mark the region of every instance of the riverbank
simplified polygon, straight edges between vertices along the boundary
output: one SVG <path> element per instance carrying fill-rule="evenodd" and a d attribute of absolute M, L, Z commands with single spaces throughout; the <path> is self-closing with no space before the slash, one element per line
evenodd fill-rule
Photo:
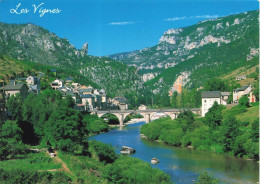
<path fill-rule="evenodd" d="M 134 148 L 137 152 L 130 157 L 138 158 L 150 164 L 151 159 L 155 157 L 160 160 L 159 164 L 151 166 L 154 168 L 158 168 L 171 175 L 171 180 L 176 184 L 191 184 L 194 179 L 196 182 L 198 177 L 201 172 L 205 171 L 217 178 L 223 183 L 235 184 L 240 183 L 255 184 L 258 179 L 258 164 L 254 161 L 250 161 L 223 154 L 219 154 L 180 147 L 175 147 L 165 144 L 140 138 L 140 127 L 147 124 L 144 121 L 136 124 L 125 126 L 121 131 L 119 127 L 106 133 L 97 135 L 90 138 L 90 140 L 95 140 L 110 144 L 114 147 L 116 152 L 120 154 L 121 147 L 125 145 Z"/>
<path fill-rule="evenodd" d="M 194 118 L 193 114 L 188 112 L 181 114 L 179 118 L 172 120 L 169 118 L 164 118 L 156 120 L 148 124 L 143 125 L 140 131 L 142 135 L 153 141 L 159 141 L 171 146 L 180 147 L 191 147 L 197 150 L 219 153 L 229 154 L 239 158 L 259 160 L 259 146 L 258 142 L 259 138 L 259 121 L 257 115 L 251 117 L 250 121 L 241 121 L 235 118 L 237 114 L 241 119 L 248 116 L 248 112 L 254 112 L 256 108 L 254 107 L 247 108 L 237 106 L 231 109 L 227 110 L 221 106 L 215 105 L 216 110 L 209 112 L 205 118 Z"/>

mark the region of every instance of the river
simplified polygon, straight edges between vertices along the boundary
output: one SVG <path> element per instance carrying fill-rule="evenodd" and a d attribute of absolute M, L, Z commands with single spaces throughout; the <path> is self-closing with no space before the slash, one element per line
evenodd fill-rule
<path fill-rule="evenodd" d="M 212 175 L 220 180 L 221 183 L 234 184 L 256 184 L 258 180 L 259 167 L 256 161 L 247 160 L 241 159 L 226 155 L 199 151 L 186 148 L 179 148 L 173 147 L 160 143 L 140 138 L 140 133 L 139 131 L 141 127 L 146 122 L 139 122 L 139 123 L 128 125 L 121 129 L 117 128 L 105 133 L 93 136 L 88 139 L 92 140 L 94 139 L 103 143 L 112 144 L 118 154 L 122 146 L 129 146 L 136 149 L 136 153 L 131 156 L 150 163 L 151 158 L 156 157 L 161 161 L 156 165 L 152 165 L 152 167 L 158 168 L 169 174 L 173 182 L 177 184 L 189 184 L 196 180 L 200 172 L 205 170 Z"/>

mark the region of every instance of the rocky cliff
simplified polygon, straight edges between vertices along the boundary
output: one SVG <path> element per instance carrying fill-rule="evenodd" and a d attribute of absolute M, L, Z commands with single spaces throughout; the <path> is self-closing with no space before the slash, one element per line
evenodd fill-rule
<path fill-rule="evenodd" d="M 143 76 L 148 86 L 157 89 L 154 91 L 160 91 L 161 88 L 168 88 L 168 91 L 179 76 L 184 72 L 189 73 L 188 82 L 185 83 L 186 87 L 198 87 L 203 84 L 203 81 L 221 74 L 225 71 L 228 72 L 242 65 L 250 64 L 249 61 L 259 56 L 259 42 L 258 44 L 259 37 L 258 33 L 259 27 L 259 22 L 258 18 L 259 10 L 213 19 L 202 21 L 192 26 L 176 29 L 170 29 L 164 32 L 157 45 L 152 47 L 133 52 L 128 54 L 124 52 L 124 55 L 118 54 L 109 57 L 116 59 L 120 55 L 120 60 L 128 65 L 135 65 Z M 203 75 L 203 68 L 206 73 Z M 159 81 L 165 81 L 162 83 Z M 216 71 L 215 73 L 212 69 Z"/>

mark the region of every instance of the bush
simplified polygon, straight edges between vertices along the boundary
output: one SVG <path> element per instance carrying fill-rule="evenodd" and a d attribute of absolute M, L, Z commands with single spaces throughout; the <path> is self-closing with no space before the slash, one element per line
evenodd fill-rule
<path fill-rule="evenodd" d="M 71 139 L 61 139 L 57 144 L 57 148 L 63 152 L 66 153 L 73 153 L 76 149 L 77 151 L 78 145 L 74 143 Z"/>
<path fill-rule="evenodd" d="M 94 158 L 97 157 L 101 162 L 110 163 L 114 162 L 117 157 L 118 157 L 115 152 L 113 147 L 110 145 L 105 144 L 101 142 L 95 141 L 90 141 L 89 144 L 89 149 L 91 154 Z"/>
<path fill-rule="evenodd" d="M 198 178 L 198 182 L 195 183 L 197 184 L 218 184 L 219 182 L 217 179 L 210 175 L 205 171 L 206 172 L 201 173 Z"/>
<path fill-rule="evenodd" d="M 244 96 L 240 98 L 239 101 L 239 106 L 244 107 L 249 107 L 249 98 L 246 96 Z"/>
<path fill-rule="evenodd" d="M 157 183 L 164 184 L 171 183 L 170 181 L 170 177 L 162 171 L 158 169 L 153 169 L 150 164 L 149 164 L 138 159 L 126 156 L 120 156 L 113 164 L 109 164 L 104 168 L 103 175 L 109 182 L 114 183 L 119 183 L 130 184 L 134 183 L 155 184 L 159 184 Z"/>
<path fill-rule="evenodd" d="M 48 172 L 34 172 L 36 171 L 31 172 L 27 171 L 17 170 L 10 171 L 8 172 L 2 169 L 0 169 L 0 182 L 1 184 L 20 183 L 26 184 L 37 183 L 62 183 L 60 184 L 67 183 L 71 183 L 72 179 L 63 173 L 60 173 L 60 172 L 52 174 Z"/>

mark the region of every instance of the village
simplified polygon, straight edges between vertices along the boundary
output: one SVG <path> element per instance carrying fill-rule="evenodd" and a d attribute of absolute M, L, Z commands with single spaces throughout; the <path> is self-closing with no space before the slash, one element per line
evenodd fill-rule
<path fill-rule="evenodd" d="M 72 77 L 68 77 L 64 80 L 58 79 L 58 78 L 50 83 L 50 88 L 58 91 L 62 94 L 64 98 L 67 96 L 71 96 L 74 100 L 75 104 L 74 108 L 79 111 L 87 112 L 91 112 L 95 110 L 128 110 L 128 102 L 126 98 L 122 97 L 118 97 L 112 98 L 108 97 L 104 89 L 95 89 L 91 86 L 82 85 L 79 83 L 75 83 Z M 233 90 L 233 95 L 231 92 L 211 91 L 202 91 L 201 95 L 202 103 L 200 114 L 203 118 L 216 101 L 219 104 L 227 106 L 233 106 L 238 104 L 239 99 L 243 96 L 248 96 L 250 102 L 255 102 L 256 98 L 253 94 L 252 90 L 252 86 L 253 85 L 249 84 Z M 18 93 L 20 93 L 22 100 L 26 98 L 28 94 L 39 94 L 40 88 L 40 84 L 38 76 L 28 76 L 28 77 L 18 81 L 12 80 L 6 85 L 0 83 L 0 95 L 2 96 L 2 100 L 0 104 L 0 108 L 4 111 L 6 102 L 9 97 Z M 238 76 L 235 80 L 244 80 L 247 76 Z M 231 104 L 228 104 L 228 100 L 232 94 L 233 98 Z M 139 106 L 139 110 L 142 110 L 144 105 Z M 41 75 L 45 75 L 42 72 Z M 178 89 L 182 89 L 179 86 Z M 147 108 L 145 105 L 145 109 Z"/>
<path fill-rule="evenodd" d="M 74 99 L 75 105 L 76 110 L 89 112 L 95 110 L 114 110 L 119 109 L 123 110 L 128 109 L 127 99 L 123 97 L 118 97 L 112 98 L 108 97 L 105 90 L 103 89 L 98 90 L 89 85 L 89 86 L 82 85 L 79 83 L 75 83 L 71 77 L 67 77 L 65 80 L 57 79 L 50 83 L 50 88 L 58 91 L 62 94 L 64 99 L 66 96 L 70 96 Z M 19 93 L 24 100 L 29 94 L 39 94 L 40 90 L 40 82 L 36 76 L 28 76 L 28 77 L 18 81 L 14 80 L 10 80 L 10 82 L 5 86 L 4 83 L 0 84 L 0 94 L 2 98 L 2 103 L 0 103 L 0 108 L 4 110 L 5 103 L 8 99 L 10 97 Z"/>

